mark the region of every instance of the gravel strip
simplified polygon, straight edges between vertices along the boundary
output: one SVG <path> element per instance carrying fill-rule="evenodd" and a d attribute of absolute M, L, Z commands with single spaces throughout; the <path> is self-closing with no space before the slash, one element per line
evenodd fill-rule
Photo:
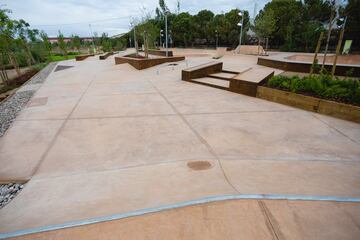
<path fill-rule="evenodd" d="M 17 92 L 9 98 L 0 104 L 0 137 L 4 135 L 6 130 L 10 127 L 11 124 L 14 120 L 18 112 L 23 108 L 33 95 L 36 91 L 25 91 L 21 92 Z"/>
<path fill-rule="evenodd" d="M 50 63 L 43 69 L 29 80 L 25 83 L 25 85 L 30 84 L 34 84 L 43 83 L 46 79 L 49 74 L 50 74 L 57 64 L 58 63 Z"/>
<path fill-rule="evenodd" d="M 6 99 L 0 103 L 0 137 L 2 137 L 15 119 L 17 115 L 21 110 L 27 103 L 29 101 L 36 91 L 46 79 L 47 77 L 52 71 L 56 65 L 56 63 L 51 63 L 43 69 L 29 80 L 22 86 L 11 96 Z"/>
<path fill-rule="evenodd" d="M 10 202 L 23 188 L 24 186 L 24 184 L 16 183 L 10 183 L 6 184 L 0 184 L 0 209 Z"/>

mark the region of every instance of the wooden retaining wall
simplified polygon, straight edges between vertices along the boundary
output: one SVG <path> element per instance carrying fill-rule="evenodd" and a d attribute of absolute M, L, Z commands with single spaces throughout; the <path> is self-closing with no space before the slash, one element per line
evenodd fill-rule
<path fill-rule="evenodd" d="M 323 99 L 290 92 L 280 90 L 266 87 L 260 85 L 257 90 L 257 97 L 263 99 L 287 105 L 310 111 L 338 118 L 355 122 L 360 123 L 360 107 L 348 104 L 340 103 Z"/>

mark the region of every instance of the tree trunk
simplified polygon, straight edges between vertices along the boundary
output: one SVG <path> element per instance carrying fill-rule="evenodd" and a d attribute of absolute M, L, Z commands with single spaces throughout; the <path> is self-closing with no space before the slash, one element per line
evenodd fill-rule
<path fill-rule="evenodd" d="M 1 78 L 2 80 L 5 85 L 9 85 L 9 81 L 7 73 L 5 67 L 3 63 L 3 56 L 4 55 L 0 54 L 0 72 Z"/>
<path fill-rule="evenodd" d="M 19 66 L 15 57 L 13 53 L 11 52 L 8 53 L 9 60 L 11 64 L 15 69 L 18 76 L 22 75 L 21 74 L 21 72 Z"/>
<path fill-rule="evenodd" d="M 27 62 L 29 67 L 31 67 L 31 65 L 35 64 L 35 60 L 32 55 L 28 45 L 27 43 L 24 43 L 24 47 L 27 57 Z"/>

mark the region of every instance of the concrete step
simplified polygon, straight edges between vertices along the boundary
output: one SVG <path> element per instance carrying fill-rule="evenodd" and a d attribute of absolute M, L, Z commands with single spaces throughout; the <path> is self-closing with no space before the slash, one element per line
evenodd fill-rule
<path fill-rule="evenodd" d="M 210 74 L 207 76 L 211 77 L 225 80 L 229 80 L 237 75 L 238 74 L 224 72 L 221 72 L 217 73 Z"/>
<path fill-rule="evenodd" d="M 251 69 L 247 71 L 241 73 L 235 76 L 233 79 L 240 80 L 240 81 L 252 83 L 259 84 L 273 75 L 274 72 L 273 69 L 267 68 L 254 68 L 256 69 Z"/>
<path fill-rule="evenodd" d="M 209 77 L 206 77 L 202 78 L 192 79 L 191 82 L 192 82 L 204 85 L 213 87 L 222 89 L 227 90 L 229 89 L 230 82 L 228 81 L 223 81 L 225 80 Z"/>

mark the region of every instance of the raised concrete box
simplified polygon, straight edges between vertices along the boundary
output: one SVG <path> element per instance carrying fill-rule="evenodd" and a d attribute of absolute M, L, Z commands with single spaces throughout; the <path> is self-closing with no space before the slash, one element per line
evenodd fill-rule
<path fill-rule="evenodd" d="M 99 56 L 99 60 L 104 60 L 115 53 L 112 52 L 107 52 Z"/>
<path fill-rule="evenodd" d="M 257 90 L 257 97 L 267 100 L 291 106 L 318 113 L 338 118 L 360 123 L 360 107 L 348 104 L 340 103 L 309 96 L 280 90 L 266 87 L 260 85 Z"/>
<path fill-rule="evenodd" d="M 122 64 L 127 63 L 139 70 L 140 70 L 152 67 L 161 64 L 168 62 L 175 62 L 185 60 L 185 56 L 162 57 L 156 58 L 138 58 L 127 56 L 124 56 L 120 57 L 115 57 L 115 64 Z"/>
<path fill-rule="evenodd" d="M 208 76 L 210 74 L 217 73 L 222 71 L 223 63 L 221 62 L 217 62 L 213 61 L 215 62 L 211 62 L 200 65 L 182 70 L 182 80 L 186 81 L 190 81 L 192 79 L 200 78 Z"/>
<path fill-rule="evenodd" d="M 164 50 L 148 50 L 148 53 L 152 55 L 162 56 L 166 56 L 166 51 Z M 170 57 L 174 56 L 172 51 L 168 51 L 168 57 Z"/>
<path fill-rule="evenodd" d="M 272 77 L 273 75 L 274 77 L 274 71 L 267 69 L 257 69 L 255 70 L 250 70 L 243 73 L 239 74 L 231 79 L 230 82 L 230 91 L 243 94 L 250 96 L 256 97 L 258 85 L 266 81 Z"/>
<path fill-rule="evenodd" d="M 83 55 L 75 56 L 76 61 L 82 61 L 86 59 L 91 56 L 94 56 L 94 54 L 86 54 L 88 55 Z"/>
<path fill-rule="evenodd" d="M 275 68 L 281 69 L 285 71 L 287 71 L 309 73 L 312 65 L 312 63 L 308 62 L 292 61 L 288 59 L 285 58 L 281 59 L 277 59 L 269 57 L 265 58 L 263 57 L 259 57 L 257 63 L 259 65 Z M 353 71 L 352 76 L 356 77 L 360 77 L 360 66 L 358 65 L 341 64 L 337 64 L 336 68 L 335 75 L 343 76 L 347 76 L 346 75 L 349 70 Z M 324 66 L 327 71 L 331 73 L 332 65 L 333 64 L 325 64 Z"/>

